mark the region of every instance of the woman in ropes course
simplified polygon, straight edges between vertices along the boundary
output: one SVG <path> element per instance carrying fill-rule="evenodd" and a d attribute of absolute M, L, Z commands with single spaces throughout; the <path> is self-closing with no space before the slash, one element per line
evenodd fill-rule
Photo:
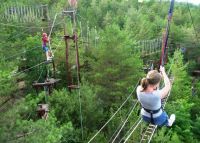
<path fill-rule="evenodd" d="M 47 61 L 51 59 L 50 54 L 50 52 L 46 45 L 47 41 L 48 42 L 50 38 L 50 35 L 47 39 L 47 34 L 45 33 L 43 33 L 43 38 L 42 39 L 43 43 L 42 48 L 45 50 L 46 54 Z"/>
<path fill-rule="evenodd" d="M 141 113 L 144 121 L 148 122 L 146 123 L 151 123 L 160 126 L 166 125 L 168 126 L 172 126 L 172 125 L 175 120 L 175 116 L 176 115 L 172 114 L 169 119 L 168 116 L 161 106 L 161 99 L 165 98 L 168 93 L 170 89 L 170 83 L 169 79 L 166 74 L 165 71 L 164 67 L 161 66 L 160 69 L 161 74 L 156 70 L 149 71 L 146 78 L 143 78 L 141 82 L 141 85 L 137 87 L 137 93 L 138 99 L 141 103 L 142 108 Z M 157 88 L 162 79 L 162 75 L 164 78 L 165 87 L 163 89 L 159 90 L 157 90 Z"/>

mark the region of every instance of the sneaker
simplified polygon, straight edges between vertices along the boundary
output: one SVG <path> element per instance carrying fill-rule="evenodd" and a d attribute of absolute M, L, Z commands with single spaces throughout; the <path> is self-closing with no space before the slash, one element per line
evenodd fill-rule
<path fill-rule="evenodd" d="M 175 120 L 175 114 L 172 114 L 170 117 L 168 126 L 172 126 L 172 125 Z"/>

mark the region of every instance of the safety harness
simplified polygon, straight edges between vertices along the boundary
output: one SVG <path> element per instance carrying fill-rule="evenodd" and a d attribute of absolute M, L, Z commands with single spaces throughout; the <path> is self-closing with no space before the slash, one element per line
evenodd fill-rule
<path fill-rule="evenodd" d="M 155 110 L 151 110 L 144 108 L 140 103 L 140 107 L 138 111 L 138 115 L 139 115 L 142 108 L 147 112 L 150 113 L 151 119 L 151 123 L 154 124 L 153 114 L 154 114 L 158 113 L 162 108 L 163 110 L 162 105 L 159 109 Z"/>

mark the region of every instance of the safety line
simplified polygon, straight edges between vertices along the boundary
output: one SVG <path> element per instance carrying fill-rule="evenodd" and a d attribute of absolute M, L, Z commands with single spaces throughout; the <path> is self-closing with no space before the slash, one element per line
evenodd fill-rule
<path fill-rule="evenodd" d="M 80 30 L 80 34 L 82 43 L 83 45 L 83 34 L 82 25 L 77 16 L 75 14 L 75 17 L 77 20 L 79 24 Z"/>
<path fill-rule="evenodd" d="M 42 6 L 37 4 L 31 0 L 27 0 L 31 3 L 35 5 L 33 6 L 40 7 Z"/>
<path fill-rule="evenodd" d="M 128 131 L 122 138 L 119 142 L 119 143 L 123 142 L 122 141 L 133 128 L 138 121 L 142 119 L 142 116 L 140 116 L 134 123 Z"/>
<path fill-rule="evenodd" d="M 42 29 L 43 27 L 33 27 L 19 26 L 13 25 L 2 23 L 0 23 L 0 25 L 8 26 L 12 27 L 23 28 L 27 28 L 38 29 Z M 59 24 L 63 22 L 62 21 L 54 25 L 54 27 Z M 53 26 L 46 26 L 48 27 L 44 27 L 45 28 L 49 28 Z"/>
<path fill-rule="evenodd" d="M 64 137 L 61 132 L 60 132 L 62 136 L 66 143 L 68 143 L 66 139 Z M 57 128 L 55 125 L 53 126 L 56 128 Z"/>
<path fill-rule="evenodd" d="M 81 97 L 80 92 L 80 84 L 79 79 L 80 77 L 79 76 L 78 61 L 79 63 L 78 58 L 78 53 L 76 52 L 77 66 L 77 76 L 78 84 L 79 90 L 78 88 L 79 92 L 79 100 L 80 110 L 81 124 L 82 139 L 82 142 L 84 140 L 83 135 L 83 126 L 82 111 Z M 77 42 L 76 31 L 74 31 L 72 29 L 72 35 L 73 33 L 74 32 L 76 43 L 75 44 L 75 48 L 78 49 L 76 42 L 77 44 Z M 76 16 L 75 9 L 73 13 L 75 19 L 74 20 L 74 29 L 76 29 L 76 25 L 75 20 L 76 20 Z M 70 21 L 71 23 L 71 19 L 70 17 Z M 72 22 L 71 25 L 72 27 Z"/>
<path fill-rule="evenodd" d="M 40 63 L 31 67 L 27 69 L 17 73 L 9 76 L 0 80 L 1 81 L 7 79 L 5 78 L 10 78 L 24 72 L 36 67 L 47 62 L 47 61 Z"/>
<path fill-rule="evenodd" d="M 128 120 L 131 115 L 131 112 L 127 118 L 119 131 L 113 140 L 112 143 L 114 143 L 114 142 L 120 133 L 121 131 L 124 127 Z M 134 110 L 134 109 L 137 105 L 138 101 L 138 99 L 134 106 L 132 110 Z"/>
<path fill-rule="evenodd" d="M 128 142 L 127 141 L 133 133 L 138 126 L 142 121 L 144 119 L 141 118 L 137 125 L 135 127 L 131 132 L 124 142 L 124 143 Z"/>
<path fill-rule="evenodd" d="M 5 40 L 5 41 L 0 43 L 0 45 L 7 42 L 12 39 L 30 30 L 34 28 L 30 28 L 26 30 L 22 32 L 21 32 L 18 34 L 10 38 Z M 35 27 L 39 25 L 43 23 L 40 23 L 34 26 Z"/>
<path fill-rule="evenodd" d="M 17 73 L 9 76 L 0 80 L 1 81 L 7 79 L 5 78 L 10 78 L 24 72 L 29 70 L 42 64 L 46 63 L 47 61 L 40 63 L 27 69 Z M 59 44 L 55 50 L 54 53 L 55 53 L 60 44 L 63 39 L 63 36 Z"/>
<path fill-rule="evenodd" d="M 54 51 L 53 53 L 52 51 L 52 55 L 54 55 L 56 51 L 59 47 L 61 43 L 64 38 L 65 37 L 62 37 L 59 43 Z"/>
<path fill-rule="evenodd" d="M 25 54 L 27 51 L 31 51 L 38 48 L 39 47 L 41 47 L 41 45 L 38 45 L 37 47 L 30 49 L 24 49 L 24 51 L 20 53 L 18 53 L 12 56 L 5 58 L 5 60 L 9 59 L 16 56 L 21 54 Z M 54 42 L 53 40 L 52 42 Z"/>
<path fill-rule="evenodd" d="M 121 122 L 117 129 L 116 130 L 113 134 L 109 141 L 107 142 L 110 143 L 111 140 L 116 133 L 119 129 L 123 122 L 126 120 L 127 116 L 129 116 L 130 113 L 131 115 L 131 111 L 135 109 L 133 108 L 134 109 L 131 108 L 130 110 Z M 134 104 L 133 107 L 135 106 Z"/>
<path fill-rule="evenodd" d="M 9 57 L 5 58 L 5 60 L 7 60 L 18 55 L 26 53 L 28 51 L 29 51 L 39 48 L 37 47 L 42 47 L 40 46 L 42 45 L 38 46 L 34 48 L 26 50 L 24 48 L 24 51 L 22 52 Z"/>
<path fill-rule="evenodd" d="M 112 119 L 124 105 L 126 103 L 133 93 L 138 85 L 140 80 L 139 79 L 135 87 L 131 93 L 123 103 L 118 109 L 112 116 L 105 124 L 94 136 L 90 139 L 88 143 L 90 143 L 102 130 Z"/>
<path fill-rule="evenodd" d="M 36 25 L 24 31 L 23 31 L 16 35 L 10 38 L 5 40 L 5 41 L 0 43 L 0 45 L 7 42 L 12 39 L 28 31 L 41 24 L 43 23 L 40 23 Z M 61 23 L 60 21 L 59 25 Z M 58 14 L 59 15 L 62 13 Z"/>
<path fill-rule="evenodd" d="M 54 19 L 51 29 L 49 35 L 51 38 L 51 35 L 53 28 L 57 15 L 57 14 L 56 12 Z M 52 53 L 50 40 L 49 38 L 49 45 L 51 54 Z M 53 53 L 52 56 L 54 56 Z"/>
<path fill-rule="evenodd" d="M 85 20 L 87 19 L 81 16 L 82 15 L 77 14 L 78 16 Z"/>

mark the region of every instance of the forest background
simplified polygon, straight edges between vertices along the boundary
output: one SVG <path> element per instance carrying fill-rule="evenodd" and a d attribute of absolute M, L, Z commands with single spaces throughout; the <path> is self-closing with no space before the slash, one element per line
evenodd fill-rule
<path fill-rule="evenodd" d="M 69 41 L 69 61 L 71 77 L 73 84 L 78 84 L 81 89 L 69 92 L 67 87 L 68 85 L 65 52 L 65 44 L 63 39 L 63 24 L 61 12 L 72 9 L 67 0 L 22 0 L 18 1 L 12 0 L 2 0 L 0 7 L 0 86 L 0 142 L 25 142 L 29 143 L 58 142 L 88 142 L 97 132 L 113 115 L 119 108 L 125 100 L 129 97 L 127 101 L 120 110 L 97 136 L 91 142 L 103 143 L 112 141 L 119 125 L 126 119 L 128 114 L 131 114 L 130 118 L 117 138 L 116 143 L 126 139 L 125 135 L 138 118 L 137 113 L 137 109 L 132 110 L 135 104 L 136 94 L 134 89 L 138 82 L 140 77 L 145 77 L 145 72 L 141 69 L 146 66 L 146 62 L 150 59 L 159 60 L 162 53 L 156 53 L 147 57 L 140 57 L 143 53 L 142 48 L 138 43 L 141 41 L 146 41 L 158 38 L 164 36 L 167 24 L 168 12 L 170 1 L 158 0 L 151 0 L 140 3 L 136 0 L 78 0 L 78 4 L 75 8 L 76 12 L 76 17 L 77 35 L 80 41 L 85 41 L 89 44 L 82 42 L 78 43 L 79 50 L 81 83 L 78 82 L 76 56 L 74 43 Z M 170 24 L 170 30 L 168 42 L 169 47 L 167 65 L 165 66 L 167 72 L 171 68 L 170 74 L 173 74 L 175 77 L 170 96 L 165 109 L 168 114 L 176 113 L 176 121 L 172 127 L 163 127 L 159 132 L 160 135 L 155 134 L 151 142 L 200 142 L 200 116 L 199 81 L 198 74 L 193 71 L 200 70 L 199 48 L 200 14 L 200 6 L 184 3 L 179 3 L 175 2 L 172 20 Z M 41 5 L 45 5 L 48 4 L 50 18 L 52 26 L 56 12 L 58 15 L 51 33 L 52 50 L 56 50 L 54 56 L 56 71 L 52 70 L 52 64 L 43 64 L 46 59 L 45 54 L 41 47 L 42 39 Z M 47 76 L 52 78 L 54 73 L 56 73 L 56 77 L 62 80 L 57 83 L 57 87 L 50 96 L 47 93 L 46 88 L 41 88 L 38 97 L 32 85 L 36 80 L 39 84 L 45 81 Z M 39 109 L 38 103 L 49 104 L 48 120 L 46 121 L 39 116 L 35 111 Z M 66 30 L 68 35 L 73 35 L 73 19 L 72 15 L 65 16 Z M 127 142 L 138 142 L 141 138 L 140 129 L 137 129 Z M 175 43 L 181 43 L 185 50 L 181 55 L 179 48 Z M 22 11 L 20 16 L 16 13 L 11 11 L 15 8 Z M 48 34 L 49 30 L 47 23 L 44 23 Z M 38 10 L 38 15 L 33 14 L 34 10 Z M 148 124 L 142 123 L 144 127 Z M 24 70 L 30 68 L 30 70 Z"/>

